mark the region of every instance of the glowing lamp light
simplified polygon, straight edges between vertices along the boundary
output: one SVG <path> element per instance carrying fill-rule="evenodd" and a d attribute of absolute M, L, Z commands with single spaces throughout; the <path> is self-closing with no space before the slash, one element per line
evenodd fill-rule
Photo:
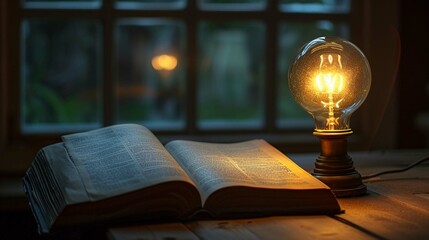
<path fill-rule="evenodd" d="M 153 68 L 158 71 L 170 71 L 174 70 L 177 66 L 177 64 L 178 62 L 176 57 L 170 55 L 164 54 L 160 55 L 158 55 L 152 58 L 152 62 L 151 60 L 152 66 Z"/>
<path fill-rule="evenodd" d="M 369 64 L 364 54 L 351 42 L 335 37 L 319 37 L 304 45 L 290 65 L 288 77 L 289 81 L 289 87 L 294 98 L 305 110 L 311 114 L 315 122 L 315 128 L 314 135 L 321 139 L 321 155 L 317 158 L 313 174 L 329 186 L 338 197 L 360 195 L 366 193 L 366 187 L 362 182 L 360 174 L 354 169 L 352 159 L 347 153 L 347 138 L 352 132 L 350 126 L 350 118 L 352 114 L 363 102 L 368 95 L 371 83 L 371 72 Z"/>

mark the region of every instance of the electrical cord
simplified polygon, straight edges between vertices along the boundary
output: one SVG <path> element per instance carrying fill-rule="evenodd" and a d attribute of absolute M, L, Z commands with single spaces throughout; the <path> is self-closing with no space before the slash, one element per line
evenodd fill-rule
<path fill-rule="evenodd" d="M 404 168 L 399 169 L 391 170 L 384 171 L 369 175 L 365 176 L 362 176 L 362 179 L 368 179 L 373 178 L 378 176 L 387 174 L 403 172 L 412 168 L 424 162 L 429 160 L 429 157 L 426 157 L 411 164 Z"/>

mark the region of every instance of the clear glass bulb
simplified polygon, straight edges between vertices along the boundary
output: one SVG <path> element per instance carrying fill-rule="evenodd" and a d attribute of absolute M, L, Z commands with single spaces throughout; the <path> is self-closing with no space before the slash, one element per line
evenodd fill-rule
<path fill-rule="evenodd" d="M 319 37 L 304 45 L 300 50 L 290 66 L 288 75 L 289 81 L 289 87 L 294 98 L 305 110 L 311 114 L 315 121 L 315 131 L 322 132 L 349 131 L 351 114 L 361 105 L 367 96 L 371 85 L 371 72 L 369 64 L 364 54 L 355 45 L 348 41 L 335 37 Z"/>

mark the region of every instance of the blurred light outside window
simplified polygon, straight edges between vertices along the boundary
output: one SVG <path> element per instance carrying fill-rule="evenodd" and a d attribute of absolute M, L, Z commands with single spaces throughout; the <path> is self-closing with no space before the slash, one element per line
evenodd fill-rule
<path fill-rule="evenodd" d="M 183 22 L 163 19 L 145 19 L 139 18 L 119 21 L 116 28 L 116 61 L 115 65 L 117 74 L 116 79 L 116 122 L 134 122 L 141 123 L 152 129 L 182 129 L 185 125 L 185 77 L 184 73 L 185 53 L 185 28 Z"/>

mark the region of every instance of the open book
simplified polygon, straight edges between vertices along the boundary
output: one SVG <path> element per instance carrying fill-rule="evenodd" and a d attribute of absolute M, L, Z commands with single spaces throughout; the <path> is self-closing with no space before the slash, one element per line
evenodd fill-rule
<path fill-rule="evenodd" d="M 200 217 L 209 218 L 230 218 L 293 214 L 334 214 L 339 212 L 340 208 L 334 195 L 327 186 L 309 174 L 264 140 L 254 140 L 237 143 L 208 143 L 179 140 L 172 141 L 164 146 L 147 128 L 136 124 L 121 124 L 90 131 L 62 136 L 62 142 L 45 147 L 39 151 L 23 179 L 25 191 L 41 233 L 48 233 L 51 229 L 61 226 L 94 223 L 109 223 L 123 221 L 145 221 L 165 219 L 174 220 L 194 219 Z"/>

